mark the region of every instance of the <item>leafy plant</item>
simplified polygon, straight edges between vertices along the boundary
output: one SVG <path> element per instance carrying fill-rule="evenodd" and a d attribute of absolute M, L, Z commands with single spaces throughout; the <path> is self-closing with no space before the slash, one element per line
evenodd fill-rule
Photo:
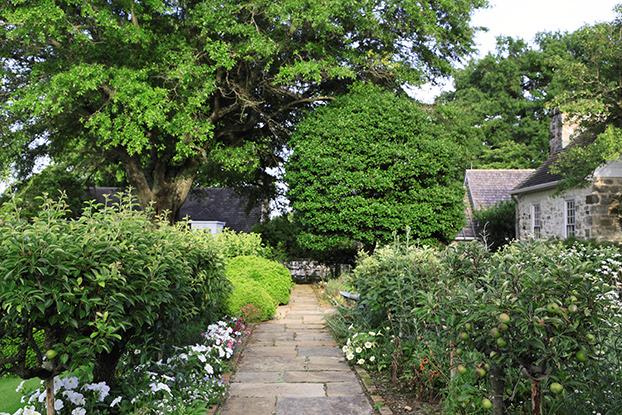
<path fill-rule="evenodd" d="M 227 258 L 232 258 L 240 256 L 255 256 L 268 258 L 272 257 L 272 252 L 271 248 L 264 245 L 262 238 L 259 233 L 252 233 L 238 232 L 228 229 L 224 229 L 213 236 L 215 244 L 220 252 Z"/>
<path fill-rule="evenodd" d="M 485 209 L 474 212 L 475 218 L 478 224 L 478 232 L 480 237 L 484 239 L 488 247 L 496 251 L 514 240 L 516 236 L 515 221 L 516 223 L 516 203 L 513 201 L 504 201 Z"/>
<path fill-rule="evenodd" d="M 463 190 L 460 178 L 463 173 L 462 150 L 453 137 L 436 121 L 434 113 L 407 97 L 367 84 L 357 84 L 345 95 L 312 113 L 298 126 L 292 138 L 293 152 L 286 165 L 286 181 L 289 187 L 288 194 L 296 222 L 300 227 L 298 242 L 304 248 L 316 253 L 321 260 L 352 262 L 358 250 L 363 249 L 370 253 L 377 245 L 389 243 L 394 233 L 410 226 L 412 237 L 428 243 L 448 242 L 453 239 L 463 222 Z"/>
<path fill-rule="evenodd" d="M 272 318 L 276 310 L 276 304 L 274 300 L 265 288 L 259 283 L 253 280 L 234 276 L 230 278 L 233 289 L 227 300 L 227 307 L 229 315 L 238 316 L 242 316 L 250 322 L 254 322 L 268 320 Z"/>
<path fill-rule="evenodd" d="M 254 281 L 266 290 L 276 304 L 288 304 L 291 290 L 293 283 L 291 275 L 288 269 L 280 263 L 263 258 L 252 256 L 240 256 L 228 260 L 225 271 L 227 276 L 231 279 L 246 280 Z"/>
<path fill-rule="evenodd" d="M 114 384 L 118 361 L 128 349 L 142 349 L 141 358 L 146 359 L 162 352 L 162 347 L 175 341 L 179 325 L 223 313 L 229 289 L 220 255 L 209 239 L 181 225 L 174 227 L 154 216 L 152 212 L 137 210 L 130 194 L 122 197 L 119 203 L 110 206 L 86 205 L 80 218 L 73 220 L 65 219 L 66 205 L 62 202 L 45 201 L 37 215 L 31 220 L 22 217 L 19 209 L 4 212 L 0 221 L 0 333 L 2 339 L 15 339 L 18 349 L 1 348 L 0 361 L 0 372 L 16 374 L 23 378 L 45 377 L 50 393 L 54 375 L 86 365 L 94 365 L 94 380 Z"/>

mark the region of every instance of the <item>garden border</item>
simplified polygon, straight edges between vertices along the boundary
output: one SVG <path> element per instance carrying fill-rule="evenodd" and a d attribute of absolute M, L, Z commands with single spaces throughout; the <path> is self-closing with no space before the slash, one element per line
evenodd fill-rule
<path fill-rule="evenodd" d="M 223 374 L 223 382 L 226 387 L 226 392 L 222 400 L 218 403 L 214 404 L 206 411 L 205 415 L 217 415 L 222 406 L 227 400 L 229 393 L 229 388 L 231 379 L 237 370 L 237 369 L 242 353 L 246 346 L 251 336 L 257 325 L 256 323 L 247 323 L 246 329 L 244 333 L 243 338 L 238 344 L 235 350 L 230 365 L 232 369 Z"/>

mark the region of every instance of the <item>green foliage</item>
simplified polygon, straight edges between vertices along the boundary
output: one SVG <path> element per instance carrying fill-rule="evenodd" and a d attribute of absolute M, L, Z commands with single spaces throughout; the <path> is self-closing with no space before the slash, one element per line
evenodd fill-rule
<path fill-rule="evenodd" d="M 441 107 L 440 111 L 460 120 L 460 124 L 448 126 L 452 129 L 462 127 L 464 145 L 470 148 L 472 167 L 477 168 L 535 168 L 548 157 L 549 117 L 545 107 L 551 97 L 547 90 L 552 74 L 552 69 L 547 58 L 548 54 L 547 49 L 533 49 L 523 40 L 507 37 L 498 39 L 496 51 L 490 53 L 483 58 L 471 61 L 464 69 L 457 70 L 454 75 L 455 91 L 445 94 L 437 102 Z M 544 46 L 551 35 L 543 35 L 539 40 L 540 46 Z"/>
<path fill-rule="evenodd" d="M 213 236 L 214 242 L 218 250 L 223 254 L 225 258 L 233 258 L 239 256 L 256 256 L 268 258 L 272 256 L 272 250 L 264 245 L 260 234 L 255 233 L 236 232 L 227 228 Z"/>
<path fill-rule="evenodd" d="M 298 239 L 301 246 L 317 253 L 326 259 L 351 261 L 358 249 L 372 250 L 376 244 L 390 241 L 394 232 L 410 226 L 414 237 L 429 242 L 437 241 L 446 242 L 454 237 L 463 221 L 463 191 L 460 179 L 462 172 L 460 149 L 435 121 L 433 116 L 420 105 L 406 97 L 395 95 L 368 84 L 357 84 L 349 93 L 311 114 L 298 127 L 293 138 L 293 152 L 286 166 L 286 181 L 289 187 L 288 195 L 297 221 L 301 229 Z"/>
<path fill-rule="evenodd" d="M 271 178 L 263 168 L 273 166 L 301 109 L 344 92 L 344 85 L 361 78 L 384 84 L 419 83 L 439 74 L 449 74 L 451 63 L 472 51 L 474 30 L 470 25 L 471 12 L 486 5 L 486 0 L 465 0 L 457 2 L 386 0 L 317 0 L 299 1 L 237 0 L 186 2 L 157 0 L 142 2 L 67 0 L 7 0 L 1 9 L 0 60 L 3 81 L 0 105 L 0 169 L 6 174 L 11 167 L 28 174 L 37 158 L 46 155 L 56 161 L 68 160 L 75 166 L 123 165 L 128 180 L 138 191 L 141 203 L 156 202 L 156 211 L 179 208 L 190 183 L 204 170 L 239 177 L 247 185 Z"/>
<path fill-rule="evenodd" d="M 262 285 L 254 280 L 235 276 L 230 278 L 233 288 L 232 292 L 228 298 L 227 303 L 228 313 L 233 316 L 243 316 L 248 322 L 254 322 L 268 320 L 273 317 L 276 310 L 276 305 L 274 299 Z"/>
<path fill-rule="evenodd" d="M 313 254 L 302 248 L 297 240 L 300 233 L 300 227 L 292 214 L 278 216 L 256 226 L 254 231 L 260 234 L 263 241 L 269 245 L 273 249 L 274 255 L 286 260 L 305 258 L 313 257 Z"/>
<path fill-rule="evenodd" d="M 481 210 L 474 212 L 474 216 L 478 224 L 478 233 L 484 234 L 486 238 L 486 243 L 492 250 L 497 250 L 515 239 L 516 205 L 515 201 L 504 201 L 486 209 Z"/>
<path fill-rule="evenodd" d="M 545 413 L 567 414 L 616 413 L 622 406 L 622 383 L 616 378 L 622 371 L 619 343 L 622 314 L 618 289 L 622 273 L 622 256 L 617 247 L 533 241 L 515 242 L 492 254 L 480 243 L 458 244 L 441 252 L 399 244 L 379 249 L 371 256 L 362 255 L 354 272 L 354 285 L 361 295 L 360 306 L 340 309 L 339 316 L 329 321 L 345 344 L 346 357 L 373 370 L 390 370 L 392 377 L 409 386 L 419 398 L 434 400 L 441 395 L 444 412 L 458 414 L 488 413 L 489 399 L 499 409 L 503 404 L 508 413 L 530 413 L 532 390 L 541 395 Z M 383 341 L 373 340 L 373 347 L 362 348 L 358 337 L 369 340 L 370 332 L 376 333 L 383 331 Z M 496 394 L 504 400 L 492 399 Z"/>
<path fill-rule="evenodd" d="M 182 226 L 174 227 L 152 216 L 151 211 L 138 211 L 130 195 L 125 195 L 120 203 L 104 207 L 91 204 L 84 207 L 82 216 L 74 220 L 65 219 L 65 203 L 46 200 L 36 217 L 29 221 L 21 216 L 19 209 L 4 213 L 0 221 L 0 272 L 0 333 L 3 338 L 19 339 L 19 353 L 0 357 L 2 373 L 10 372 L 25 377 L 48 377 L 84 365 L 95 364 L 95 379 L 111 381 L 119 358 L 129 348 L 142 350 L 142 359 L 160 353 L 163 345 L 175 340 L 178 325 L 223 314 L 229 288 L 220 255 L 211 240 Z M 33 365 L 23 357 L 33 352 L 37 361 Z M 43 341 L 37 341 L 33 333 L 42 333 Z"/>
<path fill-rule="evenodd" d="M 251 280 L 256 282 L 268 292 L 276 304 L 288 304 L 291 290 L 293 284 L 290 272 L 287 268 L 278 262 L 259 257 L 249 256 L 240 256 L 228 260 L 226 266 L 226 275 L 232 280 L 238 279 L 245 280 Z"/>
<path fill-rule="evenodd" d="M 62 195 L 67 207 L 70 211 L 70 216 L 75 217 L 79 216 L 85 201 L 89 199 L 85 181 L 74 173 L 69 171 L 63 165 L 50 165 L 43 170 L 24 181 L 12 185 L 10 189 L 4 193 L 1 201 L 5 204 L 10 198 L 14 197 L 18 199 L 17 204 L 21 210 L 21 215 L 25 217 L 35 217 L 40 209 L 44 199 L 48 195 L 54 198 L 58 198 Z M 11 209 L 12 204 L 9 204 L 7 209 Z"/>
<path fill-rule="evenodd" d="M 547 391 L 551 382 L 559 382 L 572 391 L 584 389 L 582 373 L 590 365 L 589 361 L 612 352 L 603 348 L 600 339 L 607 337 L 620 315 L 620 309 L 611 296 L 620 268 L 620 254 L 612 248 L 592 249 L 580 245 L 566 249 L 562 243 L 513 243 L 496 254 L 485 277 L 471 282 L 465 281 L 456 299 L 458 310 L 455 328 L 457 341 L 460 347 L 476 350 L 482 354 L 483 362 L 498 370 L 501 377 L 509 381 L 513 372 L 527 374 L 522 378 L 514 378 L 513 382 L 539 381 L 542 392 L 553 402 L 557 397 Z M 518 399 L 507 403 L 515 410 L 528 410 Z M 599 402 L 594 409 L 604 412 L 605 402 Z M 608 271 L 615 263 L 615 270 Z"/>
<path fill-rule="evenodd" d="M 561 54 L 553 61 L 556 71 L 550 89 L 555 91 L 554 104 L 571 117 L 575 115 L 585 131 L 582 144 L 561 155 L 557 168 L 565 176 L 561 186 L 566 188 L 584 184 L 596 168 L 612 160 L 618 159 L 622 153 L 622 110 L 619 103 L 622 98 L 622 91 L 619 87 L 619 75 L 622 70 L 622 7 L 616 6 L 617 17 L 612 21 L 584 27 L 566 36 L 568 50 L 566 54 Z"/>

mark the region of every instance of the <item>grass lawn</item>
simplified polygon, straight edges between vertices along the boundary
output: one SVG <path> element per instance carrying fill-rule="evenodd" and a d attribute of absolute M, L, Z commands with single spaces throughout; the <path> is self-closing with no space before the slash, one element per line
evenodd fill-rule
<path fill-rule="evenodd" d="M 6 412 L 11 414 L 21 407 L 20 399 L 22 394 L 15 391 L 22 379 L 15 377 L 0 377 L 0 412 Z M 25 387 L 28 388 L 36 388 L 39 383 L 39 379 L 32 379 L 27 381 Z"/>

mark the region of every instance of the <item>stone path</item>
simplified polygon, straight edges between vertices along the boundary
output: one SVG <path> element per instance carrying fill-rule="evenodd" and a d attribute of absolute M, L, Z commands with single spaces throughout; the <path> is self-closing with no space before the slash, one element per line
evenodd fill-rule
<path fill-rule="evenodd" d="M 341 352 L 324 323 L 325 310 L 321 308 L 311 287 L 307 285 L 297 285 L 293 291 L 290 304 L 279 308 L 276 319 L 261 324 L 256 327 L 242 354 L 237 371 L 231 381 L 229 396 L 220 413 L 224 415 L 359 415 L 374 414 L 356 376 L 345 361 Z"/>

